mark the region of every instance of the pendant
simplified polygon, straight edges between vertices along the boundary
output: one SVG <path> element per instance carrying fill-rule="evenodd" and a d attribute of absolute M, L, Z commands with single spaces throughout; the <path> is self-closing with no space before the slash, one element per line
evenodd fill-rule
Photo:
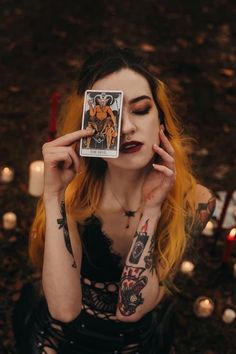
<path fill-rule="evenodd" d="M 129 227 L 129 216 L 128 218 L 126 228 L 127 230 Z"/>
<path fill-rule="evenodd" d="M 131 217 L 135 217 L 135 212 L 136 214 L 137 210 L 136 211 L 126 210 L 128 211 L 124 210 L 124 214 L 122 215 L 127 216 L 128 220 L 127 218 L 127 222 L 126 229 L 130 228 L 129 227 L 129 218 Z"/>
<path fill-rule="evenodd" d="M 134 211 L 128 210 L 127 212 L 126 210 L 124 215 L 128 217 L 135 217 L 135 215 L 136 211 Z"/>

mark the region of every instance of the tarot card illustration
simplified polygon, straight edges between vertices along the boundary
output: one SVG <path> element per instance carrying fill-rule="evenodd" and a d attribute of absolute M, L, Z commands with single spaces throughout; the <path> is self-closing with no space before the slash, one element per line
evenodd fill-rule
<path fill-rule="evenodd" d="M 119 156 L 120 134 L 123 97 L 123 91 L 103 90 L 104 91 L 96 90 L 86 90 L 85 95 L 82 122 L 82 129 L 93 128 L 95 131 L 94 135 L 86 138 L 82 138 L 80 144 L 80 156 L 100 157 L 115 158 Z"/>

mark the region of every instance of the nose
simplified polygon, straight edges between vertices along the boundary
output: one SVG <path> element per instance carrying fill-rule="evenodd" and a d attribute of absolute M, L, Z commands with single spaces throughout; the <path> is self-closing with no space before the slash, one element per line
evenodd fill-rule
<path fill-rule="evenodd" d="M 121 124 L 121 131 L 123 135 L 127 135 L 132 133 L 135 132 L 136 128 L 136 127 L 130 116 L 128 110 L 124 108 L 122 113 Z"/>

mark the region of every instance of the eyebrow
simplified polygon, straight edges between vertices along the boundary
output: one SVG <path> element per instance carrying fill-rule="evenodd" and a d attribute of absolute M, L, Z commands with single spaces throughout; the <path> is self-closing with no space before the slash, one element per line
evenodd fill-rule
<path fill-rule="evenodd" d="M 146 95 L 141 95 L 143 96 L 139 96 L 130 100 L 129 103 L 130 104 L 132 104 L 141 101 L 139 100 L 143 100 L 146 99 L 151 100 L 151 97 L 150 97 Z"/>

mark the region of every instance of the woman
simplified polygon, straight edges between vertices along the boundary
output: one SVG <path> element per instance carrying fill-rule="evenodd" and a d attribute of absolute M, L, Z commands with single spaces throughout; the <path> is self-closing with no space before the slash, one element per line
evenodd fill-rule
<path fill-rule="evenodd" d="M 45 165 L 44 191 L 32 229 L 30 248 L 31 260 L 42 268 L 42 284 L 44 296 L 31 318 L 32 340 L 31 353 L 90 353 L 94 354 L 117 353 L 159 353 L 156 331 L 158 320 L 155 316 L 155 308 L 169 288 L 187 245 L 190 233 L 203 228 L 214 208 L 214 199 L 206 188 L 198 184 L 192 174 L 186 152 L 185 142 L 168 99 L 165 86 L 150 73 L 142 61 L 129 50 L 112 47 L 101 50 L 90 57 L 81 68 L 77 92 L 69 98 L 60 137 L 42 146 Z M 84 93 L 86 89 L 103 90 L 122 90 L 124 94 L 121 134 L 121 145 L 119 157 L 115 159 L 86 157 L 79 157 L 79 139 L 93 136 L 94 130 L 80 130 Z"/>

